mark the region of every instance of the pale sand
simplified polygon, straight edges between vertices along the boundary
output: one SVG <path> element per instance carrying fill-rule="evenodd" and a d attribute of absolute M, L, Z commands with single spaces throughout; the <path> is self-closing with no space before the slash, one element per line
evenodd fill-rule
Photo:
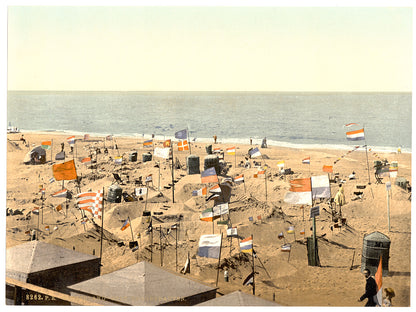
<path fill-rule="evenodd" d="M 306 236 L 310 236 L 312 223 L 309 218 L 309 207 L 302 208 L 282 202 L 291 178 L 325 174 L 322 170 L 322 165 L 330 165 L 347 151 L 296 149 L 271 147 L 259 150 L 270 159 L 254 159 L 267 164 L 272 177 L 267 181 L 267 202 L 265 202 L 265 180 L 252 178 L 257 168 L 245 169 L 234 165 L 234 156 L 225 154 L 225 159 L 232 166 L 228 174 L 233 177 L 244 172 L 246 192 L 242 184 L 233 186 L 230 208 L 231 223 L 238 228 L 238 233 L 242 238 L 253 234 L 255 249 L 271 278 L 256 259 L 256 295 L 271 301 L 274 293 L 278 304 L 294 306 L 363 306 L 365 302 L 356 301 L 364 293 L 365 281 L 360 271 L 363 235 L 378 230 L 391 238 L 389 267 L 391 276 L 383 277 L 383 287 L 391 287 L 396 291 L 393 306 L 410 306 L 411 203 L 408 199 L 409 193 L 392 183 L 391 214 L 391 232 L 388 231 L 386 189 L 385 184 L 376 184 L 373 172 L 374 153 L 369 152 L 371 186 L 369 186 L 365 151 L 355 151 L 341 159 L 334 168 L 346 182 L 344 186 L 347 204 L 341 210 L 349 226 L 331 231 L 333 224 L 328 204 L 321 203 L 321 214 L 317 219 L 317 230 L 321 267 L 308 266 L 306 244 L 300 229 L 306 229 Z M 118 172 L 125 181 L 128 174 L 130 182 L 120 187 L 131 194 L 136 186 L 134 180 L 152 173 L 154 189 L 149 192 L 147 210 L 164 212 L 159 217 L 164 223 L 153 220 L 153 226 L 165 229 L 176 222 L 181 215 L 178 247 L 178 271 L 184 264 L 189 251 L 191 258 L 191 273 L 188 277 L 215 286 L 217 260 L 197 257 L 199 235 L 212 234 L 212 224 L 200 221 L 198 216 L 205 206 L 203 198 L 192 196 L 192 191 L 202 187 L 199 174 L 187 175 L 185 169 L 175 170 L 175 203 L 172 205 L 172 191 L 164 188 L 171 182 L 171 172 L 165 160 L 155 158 L 150 162 L 142 163 L 142 153 L 150 151 L 142 147 L 143 138 L 116 138 L 119 151 L 109 148 L 109 155 L 98 154 L 98 178 L 94 181 L 92 171 L 81 164 L 80 159 L 88 156 L 87 146 L 95 143 L 83 142 L 77 136 L 76 161 L 78 176 L 82 176 L 81 191 L 104 189 L 106 193 L 114 180 L 111 172 Z M 43 220 L 40 213 L 41 240 L 85 253 L 99 255 L 100 246 L 99 233 L 90 222 L 84 227 L 80 222 L 81 213 L 75 206 L 75 199 L 69 200 L 68 216 L 52 209 L 65 200 L 61 198 L 51 198 L 51 194 L 62 188 L 62 182 L 48 183 L 52 176 L 51 151 L 47 151 L 47 165 L 23 165 L 23 158 L 29 149 L 18 140 L 22 134 L 8 134 L 7 151 L 7 208 L 23 210 L 24 215 L 40 204 L 39 184 L 46 186 Z M 147 217 L 141 217 L 145 204 L 144 200 L 130 203 L 105 203 L 104 226 L 108 240 L 104 240 L 102 275 L 144 260 L 150 261 L 150 236 L 145 234 Z M 225 294 L 238 289 L 251 294 L 252 286 L 243 286 L 242 282 L 251 270 L 251 258 L 242 258 L 236 238 L 232 242 L 231 258 L 229 239 L 224 239 L 221 260 L 229 266 L 230 282 L 226 283 L 220 269 L 218 291 Z M 37 216 L 24 221 L 20 215 L 7 217 L 6 248 L 28 241 L 26 231 L 37 226 Z M 60 143 L 64 141 L 67 160 L 72 159 L 66 139 L 70 135 L 53 133 L 23 133 L 31 146 L 53 138 L 53 159 L 60 150 Z M 411 154 L 381 153 L 380 157 L 399 161 L 399 175 L 411 181 Z M 175 231 L 171 232 L 163 257 L 163 268 L 175 272 Z M 131 228 L 121 231 L 122 222 L 129 216 L 134 234 L 141 233 L 140 250 L 133 252 L 126 246 L 119 247 L 116 242 L 123 241 L 127 244 L 131 239 Z M 277 162 L 282 160 L 294 171 L 293 175 L 278 178 Z M 206 143 L 192 144 L 192 154 L 200 157 L 202 172 Z M 154 232 L 153 264 L 160 265 L 159 233 Z M 283 230 L 286 242 L 292 243 L 291 255 L 280 250 L 283 241 L 276 237 Z M 237 166 L 247 153 L 250 145 L 237 145 Z M 157 197 L 158 169 L 154 167 L 156 159 L 161 161 L 161 177 L 160 184 L 163 197 Z M 189 151 L 178 152 L 175 144 L 174 157 L 178 157 L 184 169 Z M 366 185 L 362 199 L 352 201 L 357 184 Z M 119 153 L 124 155 L 124 164 L 118 167 L 108 160 L 108 156 L 116 157 Z M 129 151 L 138 150 L 138 162 L 129 162 Z M 65 187 L 76 194 L 74 181 L 65 181 Z M 296 228 L 295 235 L 285 233 L 290 224 Z M 226 232 L 225 227 L 215 225 L 215 233 Z M 302 159 L 311 156 L 311 165 L 302 164 Z M 220 143 L 213 145 L 224 149 L 233 145 Z M 356 180 L 347 180 L 352 171 L 356 171 Z M 333 197 L 339 185 L 331 184 Z M 50 225 L 51 233 L 45 231 L 45 225 Z M 355 251 L 354 263 L 351 270 L 353 252 Z M 103 150 L 103 142 L 96 143 Z M 257 222 L 249 222 L 250 215 Z M 257 216 L 262 216 L 262 222 L 257 221 Z"/>

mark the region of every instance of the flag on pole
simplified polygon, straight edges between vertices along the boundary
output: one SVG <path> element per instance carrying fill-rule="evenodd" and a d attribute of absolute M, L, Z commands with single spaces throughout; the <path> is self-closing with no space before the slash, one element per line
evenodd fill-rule
<path fill-rule="evenodd" d="M 135 188 L 135 195 L 138 196 L 146 195 L 147 193 L 147 188 L 145 187 L 141 188 Z"/>
<path fill-rule="evenodd" d="M 265 175 L 265 170 L 259 170 L 257 173 L 257 177 L 264 177 Z"/>
<path fill-rule="evenodd" d="M 284 237 L 284 236 L 283 232 L 282 232 L 278 234 L 278 238 L 281 239 L 285 238 Z"/>
<path fill-rule="evenodd" d="M 377 287 L 377 293 L 374 299 L 376 299 L 376 304 L 377 302 L 380 307 L 382 304 L 382 257 L 380 254 L 380 259 L 379 263 L 378 268 L 375 274 L 375 279 Z"/>
<path fill-rule="evenodd" d="M 123 160 L 123 156 L 118 156 L 114 157 L 114 162 L 115 164 L 119 164 L 121 165 Z"/>
<path fill-rule="evenodd" d="M 156 147 L 154 150 L 154 155 L 155 157 L 159 157 L 165 159 L 169 159 L 170 152 L 170 148 L 167 147 L 165 148 Z"/>
<path fill-rule="evenodd" d="M 50 229 L 49 225 L 46 225 L 45 228 L 46 231 L 50 231 Z"/>
<path fill-rule="evenodd" d="M 216 147 L 213 149 L 213 153 L 220 153 L 222 151 L 220 147 Z"/>
<path fill-rule="evenodd" d="M 254 272 L 251 272 L 245 279 L 243 282 L 243 286 L 247 286 L 248 285 L 253 284 L 254 280 Z"/>
<path fill-rule="evenodd" d="M 221 204 L 217 204 L 212 208 L 213 210 L 214 216 L 218 216 L 223 215 L 229 213 L 229 208 L 228 203 L 219 203 Z"/>
<path fill-rule="evenodd" d="M 365 138 L 364 132 L 364 128 L 361 129 L 348 132 L 346 132 L 347 138 L 347 140 L 355 141 L 358 140 L 364 140 Z"/>
<path fill-rule="evenodd" d="M 302 161 L 302 164 L 310 164 L 310 157 L 306 157 L 308 158 L 304 158 Z"/>
<path fill-rule="evenodd" d="M 201 212 L 200 219 L 202 221 L 208 222 L 212 222 L 220 216 L 214 216 L 214 213 L 213 208 L 209 208 Z"/>
<path fill-rule="evenodd" d="M 46 150 L 50 149 L 52 144 L 52 142 L 50 141 L 43 141 L 41 144 L 42 148 Z"/>
<path fill-rule="evenodd" d="M 77 179 L 77 176 L 75 167 L 74 160 L 70 160 L 72 161 L 65 162 L 61 164 L 54 164 L 52 168 L 54 177 L 57 181 L 64 180 L 73 180 Z"/>
<path fill-rule="evenodd" d="M 75 143 L 75 136 L 70 136 L 72 137 L 68 137 L 67 140 L 68 144 L 70 145 L 74 145 Z"/>
<path fill-rule="evenodd" d="M 237 228 L 238 227 L 231 227 L 227 228 L 227 237 L 238 237 Z"/>
<path fill-rule="evenodd" d="M 55 207 L 55 209 L 58 213 L 59 212 L 62 210 L 62 204 L 59 204 L 59 205 Z"/>
<path fill-rule="evenodd" d="M 187 139 L 187 129 L 182 130 L 178 131 L 175 134 L 175 138 L 178 139 L 182 140 Z"/>
<path fill-rule="evenodd" d="M 261 152 L 259 151 L 258 147 L 255 147 L 255 148 L 249 151 L 249 154 L 251 158 L 252 158 L 256 157 L 261 156 Z"/>
<path fill-rule="evenodd" d="M 242 175 L 239 175 L 234 178 L 234 182 L 236 183 L 240 182 L 244 182 L 244 174 L 240 174 Z"/>
<path fill-rule="evenodd" d="M 292 226 L 291 226 L 287 229 L 287 233 L 290 234 L 294 234 L 295 232 L 295 228 Z"/>
<path fill-rule="evenodd" d="M 150 175 L 146 176 L 145 183 L 148 182 L 152 182 L 152 174 L 148 174 Z"/>
<path fill-rule="evenodd" d="M 87 158 L 83 158 L 81 161 L 82 164 L 89 165 L 91 164 L 91 157 L 85 157 Z"/>
<path fill-rule="evenodd" d="M 178 151 L 185 151 L 189 150 L 188 140 L 187 142 L 187 140 L 183 140 L 183 141 L 178 142 Z"/>
<path fill-rule="evenodd" d="M 277 164 L 277 165 L 280 169 L 284 168 L 285 164 L 285 161 L 279 161 Z"/>
<path fill-rule="evenodd" d="M 301 235 L 305 235 L 305 229 L 302 229 L 300 232 Z"/>
<path fill-rule="evenodd" d="M 207 187 L 204 187 L 198 190 L 193 191 L 192 194 L 194 196 L 202 196 L 207 195 Z"/>
<path fill-rule="evenodd" d="M 215 168 L 213 167 L 212 167 L 205 170 L 201 173 L 201 183 L 213 183 L 218 182 L 218 179 Z"/>
<path fill-rule="evenodd" d="M 291 244 L 288 243 L 281 246 L 281 251 L 284 252 L 290 252 L 291 250 Z"/>
<path fill-rule="evenodd" d="M 349 127 L 353 125 L 359 125 L 356 123 L 349 123 L 344 125 L 346 126 L 344 127 Z"/>
<path fill-rule="evenodd" d="M 39 207 L 34 207 L 36 208 L 33 208 L 31 212 L 36 215 L 39 215 Z"/>
<path fill-rule="evenodd" d="M 166 139 L 163 143 L 163 146 L 164 148 L 171 147 L 171 141 L 169 138 L 167 141 Z"/>
<path fill-rule="evenodd" d="M 221 189 L 219 185 L 220 184 L 216 184 L 216 185 L 210 188 L 209 191 L 211 193 L 221 193 Z"/>
<path fill-rule="evenodd" d="M 199 241 L 198 256 L 203 257 L 218 259 L 220 254 L 221 242 L 221 235 L 217 234 L 213 234 L 211 235 L 203 235 L 201 236 Z"/>
<path fill-rule="evenodd" d="M 329 175 L 323 175 L 319 176 L 313 176 L 311 177 L 312 189 L 312 197 L 315 198 L 330 198 L 330 182 L 328 176 Z"/>
<path fill-rule="evenodd" d="M 106 138 L 107 141 L 113 140 L 113 136 L 111 135 L 107 135 Z"/>
<path fill-rule="evenodd" d="M 290 181 L 290 187 L 289 191 L 285 195 L 284 202 L 292 204 L 306 204 L 311 205 L 312 203 L 311 192 L 311 179 L 309 178 L 298 178 L 300 179 L 295 179 Z"/>
<path fill-rule="evenodd" d="M 121 228 L 121 231 L 123 231 L 129 227 L 130 225 L 129 219 L 126 219 Z"/>
<path fill-rule="evenodd" d="M 90 139 L 90 135 L 88 134 L 84 134 L 84 141 L 88 141 Z"/>
<path fill-rule="evenodd" d="M 101 219 L 102 211 L 103 197 L 102 190 L 99 190 L 95 192 L 87 192 L 81 193 L 76 196 L 76 202 L 79 208 L 79 209 L 86 210 L 93 214 L 94 217 Z"/>
<path fill-rule="evenodd" d="M 240 251 L 244 253 L 249 253 L 253 251 L 253 243 L 252 236 L 249 237 L 245 239 L 240 242 Z"/>
<path fill-rule="evenodd" d="M 53 177 L 49 179 L 49 183 L 52 183 L 56 181 L 54 177 Z"/>
<path fill-rule="evenodd" d="M 143 142 L 143 146 L 146 147 L 151 147 L 153 144 L 153 140 L 151 139 L 149 140 L 147 140 Z"/>
<path fill-rule="evenodd" d="M 67 198 L 68 197 L 68 193 L 67 189 L 65 189 L 58 191 L 51 195 L 53 197 Z"/>
<path fill-rule="evenodd" d="M 230 147 L 226 149 L 228 155 L 235 155 L 236 151 L 236 150 L 235 146 L 231 147 Z"/>
<path fill-rule="evenodd" d="M 325 165 L 324 165 L 322 170 L 324 171 L 322 172 L 333 173 L 333 166 Z"/>

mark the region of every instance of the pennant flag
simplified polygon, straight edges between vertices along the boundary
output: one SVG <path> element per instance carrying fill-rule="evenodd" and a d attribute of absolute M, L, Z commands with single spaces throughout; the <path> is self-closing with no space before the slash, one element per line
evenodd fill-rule
<path fill-rule="evenodd" d="M 58 213 L 59 212 L 62 210 L 62 206 L 60 203 L 59 205 L 55 207 L 55 209 Z"/>
<path fill-rule="evenodd" d="M 52 183 L 56 181 L 54 177 L 53 177 L 49 179 L 49 183 Z"/>
<path fill-rule="evenodd" d="M 308 158 L 304 158 L 302 161 L 302 164 L 310 164 L 310 157 L 306 157 Z"/>
<path fill-rule="evenodd" d="M 55 160 L 65 160 L 65 152 L 63 151 L 58 153 L 55 155 Z"/>
<path fill-rule="evenodd" d="M 301 235 L 305 235 L 305 229 L 302 229 L 300 232 Z"/>
<path fill-rule="evenodd" d="M 41 144 L 42 148 L 47 150 L 51 148 L 52 142 L 50 141 L 43 141 Z"/>
<path fill-rule="evenodd" d="M 279 161 L 277 164 L 277 165 L 279 168 L 283 168 L 285 165 L 285 161 Z"/>
<path fill-rule="evenodd" d="M 358 130 L 347 132 L 346 131 L 347 139 L 348 140 L 354 141 L 359 140 L 364 140 L 365 138 L 364 132 L 364 128 Z"/>
<path fill-rule="evenodd" d="M 261 154 L 258 148 L 258 147 L 255 148 L 250 150 L 249 153 L 250 157 L 252 158 L 256 157 L 261 156 Z"/>
<path fill-rule="evenodd" d="M 375 274 L 375 279 L 377 287 L 377 293 L 375 297 L 376 301 L 378 301 L 378 305 L 381 306 L 382 304 L 382 257 L 380 254 L 380 259 L 379 263 L 378 268 Z"/>
<path fill-rule="evenodd" d="M 121 231 L 123 231 L 129 227 L 130 225 L 129 219 L 126 219 L 121 228 Z"/>
<path fill-rule="evenodd" d="M 169 159 L 170 152 L 170 148 L 164 148 L 156 147 L 154 150 L 154 155 L 155 157 L 159 157 L 165 159 Z"/>
<path fill-rule="evenodd" d="M 114 157 L 114 162 L 115 164 L 119 164 L 121 165 L 123 160 L 123 156 L 118 156 Z"/>
<path fill-rule="evenodd" d="M 295 232 L 295 230 L 293 226 L 290 226 L 287 231 L 288 234 L 294 234 Z"/>
<path fill-rule="evenodd" d="M 344 125 L 346 126 L 344 127 L 349 127 L 353 125 L 359 125 L 356 123 L 349 123 Z"/>
<path fill-rule="evenodd" d="M 311 179 L 309 178 L 298 178 L 300 179 L 295 179 L 291 181 L 290 182 L 290 187 L 289 191 L 285 195 L 284 202 L 292 204 L 306 204 L 311 205 L 312 203 L 311 192 Z"/>
<path fill-rule="evenodd" d="M 202 196 L 207 195 L 207 189 L 208 188 L 204 187 L 198 190 L 193 191 L 192 194 L 194 196 Z"/>
<path fill-rule="evenodd" d="M 329 173 L 333 173 L 333 167 L 334 166 L 324 165 L 322 170 L 325 172 Z"/>
<path fill-rule="evenodd" d="M 228 155 L 235 155 L 236 151 L 236 150 L 235 146 L 231 147 L 230 147 L 226 149 Z"/>
<path fill-rule="evenodd" d="M 213 149 L 213 153 L 220 153 L 222 151 L 220 147 L 216 147 Z"/>
<path fill-rule="evenodd" d="M 201 183 L 211 183 L 219 182 L 218 179 L 215 168 L 213 167 L 212 167 L 205 170 L 201 173 Z"/>
<path fill-rule="evenodd" d="M 290 252 L 291 250 L 291 244 L 288 243 L 281 246 L 281 251 L 284 252 Z"/>
<path fill-rule="evenodd" d="M 199 241 L 198 256 L 203 257 L 218 259 L 220 254 L 221 244 L 221 235 L 213 234 L 211 235 L 203 235 L 201 236 Z"/>
<path fill-rule="evenodd" d="M 88 141 L 90 139 L 90 135 L 88 134 L 84 134 L 84 141 Z"/>
<path fill-rule="evenodd" d="M 314 199 L 317 198 L 330 198 L 330 182 L 328 176 L 329 175 L 322 175 L 320 176 L 313 176 L 311 177 L 312 189 L 312 196 Z"/>
<path fill-rule="evenodd" d="M 187 142 L 187 140 L 183 140 L 183 141 L 178 142 L 178 151 L 184 151 L 189 150 L 188 140 Z"/>
<path fill-rule="evenodd" d="M 70 145 L 74 145 L 75 141 L 75 136 L 70 136 L 72 137 L 68 137 L 67 140 L 68 144 Z"/>
<path fill-rule="evenodd" d="M 238 237 L 237 231 L 237 227 L 231 227 L 227 228 L 227 237 Z"/>
<path fill-rule="evenodd" d="M 182 140 L 187 139 L 187 129 L 183 129 L 185 130 L 181 130 L 175 133 L 175 138 L 178 139 Z"/>
<path fill-rule="evenodd" d="M 244 253 L 249 253 L 253 251 L 253 243 L 252 236 L 249 237 L 245 239 L 240 242 L 240 251 Z"/>
<path fill-rule="evenodd" d="M 221 189 L 219 185 L 220 184 L 216 184 L 216 185 L 210 188 L 209 191 L 211 193 L 221 193 Z"/>
<path fill-rule="evenodd" d="M 36 215 L 39 215 L 39 207 L 34 207 L 36 208 L 33 208 L 31 212 Z"/>
<path fill-rule="evenodd" d="M 242 174 L 240 175 L 235 177 L 234 180 L 235 183 L 242 182 L 244 182 L 244 174 Z"/>
<path fill-rule="evenodd" d="M 214 213 L 213 208 L 209 208 L 201 212 L 200 219 L 202 221 L 208 222 L 212 222 L 217 218 L 220 216 L 214 216 Z"/>
<path fill-rule="evenodd" d="M 102 212 L 100 211 L 102 210 L 103 198 L 102 190 L 99 190 L 95 192 L 86 192 L 78 194 L 76 202 L 79 208 L 79 209 L 86 210 L 93 214 L 93 216 L 98 218 L 101 219 Z"/>
<path fill-rule="evenodd" d="M 152 140 L 147 140 L 143 142 L 143 146 L 146 147 L 151 147 L 153 144 L 153 140 L 151 139 Z"/>
<path fill-rule="evenodd" d="M 215 193 L 211 194 L 206 200 L 206 202 L 207 202 L 212 199 L 219 197 L 219 194 Z"/>
<path fill-rule="evenodd" d="M 147 188 L 145 187 L 141 188 L 135 188 L 135 195 L 138 196 L 146 195 L 147 193 Z"/>
<path fill-rule="evenodd" d="M 146 176 L 145 183 L 148 182 L 152 182 L 152 174 L 148 174 L 150 175 Z"/>
<path fill-rule="evenodd" d="M 163 143 L 163 147 L 166 148 L 171 147 L 171 141 L 169 138 L 167 141 L 166 139 Z"/>
<path fill-rule="evenodd" d="M 68 193 L 67 189 L 62 189 L 64 190 L 61 190 L 51 195 L 53 197 L 57 197 L 66 198 L 68 197 Z"/>
<path fill-rule="evenodd" d="M 77 176 L 75 167 L 74 160 L 70 160 L 72 161 L 65 162 L 61 164 L 54 164 L 52 168 L 54 177 L 57 181 L 66 180 L 73 180 L 77 179 Z"/>
<path fill-rule="evenodd" d="M 50 231 L 49 225 L 46 225 L 45 228 L 46 231 Z"/>
<path fill-rule="evenodd" d="M 82 163 L 86 165 L 90 165 L 91 163 L 91 157 L 87 157 L 83 159 L 82 158 L 81 163 Z"/>
<path fill-rule="evenodd" d="M 278 238 L 281 239 L 285 238 L 284 237 L 284 236 L 283 232 L 282 232 L 278 234 Z"/>
<path fill-rule="evenodd" d="M 243 286 L 247 286 L 248 285 L 253 284 L 254 280 L 254 272 L 251 272 L 245 279 L 243 282 Z"/>

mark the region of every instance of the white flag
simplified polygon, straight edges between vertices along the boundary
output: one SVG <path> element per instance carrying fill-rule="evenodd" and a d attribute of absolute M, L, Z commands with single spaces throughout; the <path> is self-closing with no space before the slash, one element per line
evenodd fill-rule
<path fill-rule="evenodd" d="M 169 159 L 170 148 L 164 148 L 156 147 L 154 150 L 154 156 L 157 157 L 163 158 L 165 159 Z"/>

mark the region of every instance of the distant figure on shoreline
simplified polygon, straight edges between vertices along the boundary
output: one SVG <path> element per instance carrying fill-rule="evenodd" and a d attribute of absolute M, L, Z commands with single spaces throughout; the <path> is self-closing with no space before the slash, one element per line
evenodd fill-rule
<path fill-rule="evenodd" d="M 252 138 L 250 136 L 250 145 L 252 145 Z"/>
<path fill-rule="evenodd" d="M 26 141 L 23 134 L 22 135 L 20 139 L 23 143 L 25 145 L 26 145 Z"/>
<path fill-rule="evenodd" d="M 213 136 L 214 140 L 214 144 L 218 143 L 217 142 L 217 136 L 215 135 Z"/>
<path fill-rule="evenodd" d="M 397 153 L 400 154 L 401 154 L 401 147 L 399 146 L 397 150 Z"/>
<path fill-rule="evenodd" d="M 262 145 L 261 143 L 261 148 L 267 148 L 267 141 L 266 137 L 264 139 L 263 137 Z"/>

